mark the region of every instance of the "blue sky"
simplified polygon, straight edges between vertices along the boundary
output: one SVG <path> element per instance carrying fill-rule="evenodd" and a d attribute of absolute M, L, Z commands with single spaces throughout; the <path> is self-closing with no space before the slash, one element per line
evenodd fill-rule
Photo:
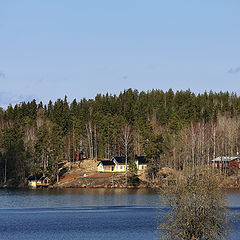
<path fill-rule="evenodd" d="M 27 0 L 0 0 L 0 105 L 4 106 L 8 104 L 35 99 L 47 103 L 49 99 L 55 100 L 67 95 L 70 101 L 75 98 L 94 98 L 97 93 L 108 93 L 117 94 L 124 89 L 131 88 L 141 90 L 161 89 L 166 90 L 170 88 L 177 90 L 189 88 L 196 93 L 206 90 L 221 91 L 232 91 L 240 93 L 240 32 L 239 28 L 240 18 L 240 0 L 234 0 L 114 0 L 43 0 L 39 1 Z"/>

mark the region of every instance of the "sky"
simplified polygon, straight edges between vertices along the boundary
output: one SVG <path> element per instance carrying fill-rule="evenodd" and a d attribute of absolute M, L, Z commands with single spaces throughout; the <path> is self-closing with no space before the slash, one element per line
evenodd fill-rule
<path fill-rule="evenodd" d="M 240 95 L 240 13 L 240 0 L 234 0 L 100 0 L 43 0 L 39 1 L 27 0 L 0 0 L 0 106 L 4 107 L 9 104 L 13 104 L 34 99 L 47 103 L 50 99 L 54 101 L 67 95 L 69 100 L 87 98 L 93 98 L 99 93 L 103 94 L 108 93 L 117 94 L 125 89 L 131 88 L 143 91 L 154 89 L 167 90 L 171 87 L 174 91 L 190 89 L 196 93 L 207 91 L 233 91 Z"/>

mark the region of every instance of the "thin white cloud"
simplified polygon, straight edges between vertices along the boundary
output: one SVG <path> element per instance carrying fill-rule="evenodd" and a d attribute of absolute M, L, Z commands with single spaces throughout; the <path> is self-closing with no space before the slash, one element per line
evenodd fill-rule
<path fill-rule="evenodd" d="M 0 107 L 3 107 L 1 108 L 6 109 L 10 104 L 13 105 L 18 104 L 22 102 L 26 102 L 31 101 L 35 98 L 32 96 L 27 96 L 14 94 L 6 92 L 0 92 Z"/>
<path fill-rule="evenodd" d="M 228 73 L 231 74 L 235 74 L 240 73 L 240 67 L 238 67 L 234 69 L 234 68 L 229 69 Z"/>
<path fill-rule="evenodd" d="M 126 75 L 124 75 L 120 78 L 126 80 L 128 79 L 128 76 Z"/>
<path fill-rule="evenodd" d="M 5 73 L 4 73 L 0 71 L 0 78 L 6 78 L 6 77 Z"/>

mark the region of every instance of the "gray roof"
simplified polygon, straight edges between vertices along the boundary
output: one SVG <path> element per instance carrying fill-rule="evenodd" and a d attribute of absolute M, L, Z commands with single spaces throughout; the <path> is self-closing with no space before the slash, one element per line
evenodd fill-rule
<path fill-rule="evenodd" d="M 218 157 L 212 160 L 212 162 L 228 162 L 238 159 L 240 159 L 240 156 L 233 156 L 231 157 L 225 156 L 221 157 Z"/>

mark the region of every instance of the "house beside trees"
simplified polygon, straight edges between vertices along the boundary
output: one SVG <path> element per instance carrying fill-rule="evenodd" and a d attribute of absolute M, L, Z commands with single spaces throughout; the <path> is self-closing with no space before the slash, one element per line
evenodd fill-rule
<path fill-rule="evenodd" d="M 29 176 L 45 175 L 53 182 L 57 182 L 59 175 L 60 163 L 64 160 L 70 164 L 83 159 L 92 159 L 96 160 L 109 159 L 113 156 L 125 156 L 125 169 L 130 155 L 145 156 L 148 161 L 147 173 L 148 181 L 155 183 L 160 177 L 160 172 L 163 167 L 167 167 L 179 171 L 183 170 L 186 165 L 208 165 L 218 156 L 234 156 L 240 150 L 240 98 L 236 93 L 222 92 L 215 93 L 211 91 L 197 94 L 189 90 L 173 92 L 172 88 L 167 91 L 155 90 L 138 92 L 137 90 L 127 89 L 118 95 L 104 94 L 99 94 L 93 99 L 85 99 L 69 101 L 67 97 L 46 103 L 33 101 L 29 102 L 22 102 L 14 106 L 9 105 L 6 110 L 0 109 L 0 181 L 4 186 L 11 182 L 14 186 L 25 182 Z M 116 163 L 119 171 L 124 169 L 123 163 Z M 137 168 L 146 168 L 142 165 L 138 161 Z"/>
<path fill-rule="evenodd" d="M 229 156 L 218 157 L 212 160 L 212 162 L 215 168 L 220 169 L 233 170 L 237 169 L 236 170 L 240 169 L 240 157 L 238 154 L 237 156 L 227 157 Z"/>
<path fill-rule="evenodd" d="M 126 172 L 125 159 L 125 157 L 114 157 L 110 160 L 103 160 L 99 162 L 97 166 L 98 168 L 98 172 Z M 134 163 L 136 166 L 137 171 L 139 171 L 146 170 L 148 162 L 144 156 L 135 156 L 134 159 Z M 128 170 L 130 161 L 130 157 L 128 157 L 128 163 L 127 172 Z"/>

